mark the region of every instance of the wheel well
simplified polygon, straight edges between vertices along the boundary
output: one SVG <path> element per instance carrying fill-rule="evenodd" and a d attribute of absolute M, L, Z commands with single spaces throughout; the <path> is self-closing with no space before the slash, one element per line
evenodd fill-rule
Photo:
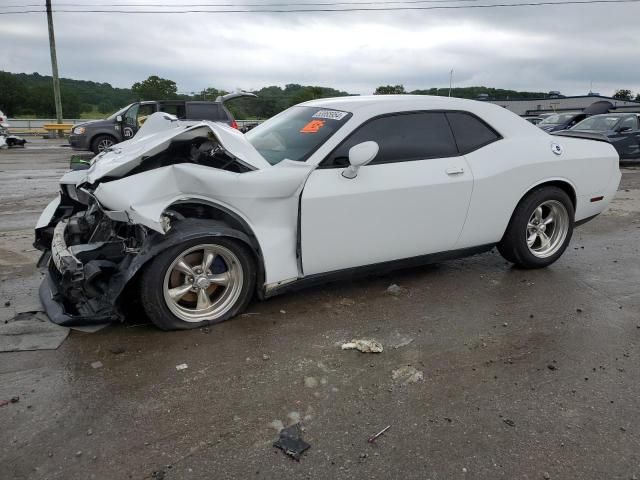
<path fill-rule="evenodd" d="M 255 256 L 258 278 L 257 287 L 259 291 L 265 277 L 263 255 L 257 238 L 247 222 L 236 214 L 221 206 L 202 202 L 182 201 L 171 205 L 165 209 L 165 213 L 179 218 L 194 218 L 221 221 L 234 230 L 240 231 L 246 235 L 251 243 L 248 245 Z"/>
<path fill-rule="evenodd" d="M 89 146 L 92 147 L 94 142 L 96 138 L 103 136 L 109 137 L 112 138 L 117 144 L 117 139 L 115 135 L 109 134 L 111 133 L 98 132 L 91 137 L 89 141 Z"/>
<path fill-rule="evenodd" d="M 518 205 L 533 191 L 547 186 L 551 186 L 559 188 L 565 192 L 569 197 L 572 203 L 575 211 L 577 204 L 577 197 L 575 192 L 572 186 L 567 182 L 560 180 L 556 180 L 552 181 L 549 181 L 536 185 L 526 192 L 521 198 L 516 206 L 512 212 L 509 222 L 510 224 L 517 209 L 517 205 Z M 508 228 L 507 224 L 503 233 L 503 239 Z"/>
<path fill-rule="evenodd" d="M 223 208 L 208 204 L 195 202 L 180 202 L 167 207 L 166 212 L 170 214 L 174 214 L 178 217 L 204 219 L 221 221 L 225 223 L 235 230 L 241 231 L 250 237 L 255 238 L 253 233 L 246 223 L 237 216 Z"/>
<path fill-rule="evenodd" d="M 546 186 L 553 186 L 559 188 L 564 191 L 568 195 L 572 202 L 574 209 L 574 211 L 577 206 L 577 198 L 576 193 L 572 186 L 567 182 L 559 180 L 555 180 L 553 181 L 545 182 L 537 185 L 528 191 L 522 198 L 523 198 L 527 195 L 532 191 Z"/>

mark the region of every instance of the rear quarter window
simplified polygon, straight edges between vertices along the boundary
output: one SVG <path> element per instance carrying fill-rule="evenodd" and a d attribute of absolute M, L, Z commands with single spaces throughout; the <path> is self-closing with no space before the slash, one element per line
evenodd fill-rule
<path fill-rule="evenodd" d="M 477 117 L 468 113 L 462 112 L 448 112 L 446 115 L 454 135 L 460 154 L 467 154 L 485 146 L 502 138 L 496 131 L 483 121 Z"/>
<path fill-rule="evenodd" d="M 226 113 L 220 104 L 212 103 L 206 104 L 186 104 L 186 120 L 198 120 L 221 121 L 227 121 L 227 117 Z"/>

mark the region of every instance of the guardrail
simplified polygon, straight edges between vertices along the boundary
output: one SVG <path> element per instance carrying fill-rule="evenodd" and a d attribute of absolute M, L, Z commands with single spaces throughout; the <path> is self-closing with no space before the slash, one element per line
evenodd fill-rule
<path fill-rule="evenodd" d="M 45 118 L 8 118 L 7 121 L 10 131 L 17 134 L 45 134 L 46 132 L 43 125 L 48 124 L 57 123 L 57 119 Z M 63 124 L 74 124 L 82 122 L 91 121 L 91 119 L 63 119 Z"/>
<path fill-rule="evenodd" d="M 7 121 L 10 131 L 17 134 L 32 134 L 32 135 L 47 134 L 44 125 L 47 124 L 57 123 L 57 120 L 48 118 L 8 118 Z M 235 120 L 240 128 L 248 124 L 258 124 L 263 122 L 265 120 Z M 74 124 L 91 121 L 96 119 L 63 119 L 63 124 Z"/>

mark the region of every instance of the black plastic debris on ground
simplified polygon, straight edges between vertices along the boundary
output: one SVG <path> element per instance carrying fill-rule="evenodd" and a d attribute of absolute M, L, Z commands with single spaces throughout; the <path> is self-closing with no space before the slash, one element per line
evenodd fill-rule
<path fill-rule="evenodd" d="M 303 452 L 310 448 L 310 444 L 306 443 L 302 438 L 302 431 L 299 423 L 290 426 L 281 430 L 279 440 L 274 443 L 273 446 L 278 448 L 298 462 Z"/>

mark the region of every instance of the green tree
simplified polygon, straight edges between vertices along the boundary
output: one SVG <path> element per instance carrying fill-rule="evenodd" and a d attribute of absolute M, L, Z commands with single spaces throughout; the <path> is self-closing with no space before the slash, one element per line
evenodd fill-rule
<path fill-rule="evenodd" d="M 107 114 L 115 110 L 114 106 L 113 105 L 110 101 L 104 100 L 99 103 L 97 107 L 98 111 L 99 112 L 103 114 Z"/>
<path fill-rule="evenodd" d="M 625 89 L 619 89 L 614 93 L 613 98 L 614 98 L 622 100 L 626 100 L 630 101 L 632 98 L 632 94 L 631 90 Z"/>
<path fill-rule="evenodd" d="M 172 99 L 177 97 L 177 87 L 175 82 L 171 80 L 161 78 L 155 75 L 154 75 L 141 82 L 137 82 L 133 84 L 131 89 L 134 95 L 140 100 L 159 100 Z"/>
<path fill-rule="evenodd" d="M 27 90 L 23 84 L 13 75 L 6 72 L 0 71 L 0 109 L 8 116 L 12 116 L 16 114 L 23 105 L 27 95 Z"/>
<path fill-rule="evenodd" d="M 634 100 L 635 102 L 639 102 L 640 104 L 640 93 L 636 94 L 636 96 Z"/>
<path fill-rule="evenodd" d="M 378 95 L 399 94 L 404 94 L 406 93 L 405 89 L 403 85 L 394 85 L 396 86 L 389 85 L 384 86 L 380 86 L 375 89 L 374 95 Z"/>

